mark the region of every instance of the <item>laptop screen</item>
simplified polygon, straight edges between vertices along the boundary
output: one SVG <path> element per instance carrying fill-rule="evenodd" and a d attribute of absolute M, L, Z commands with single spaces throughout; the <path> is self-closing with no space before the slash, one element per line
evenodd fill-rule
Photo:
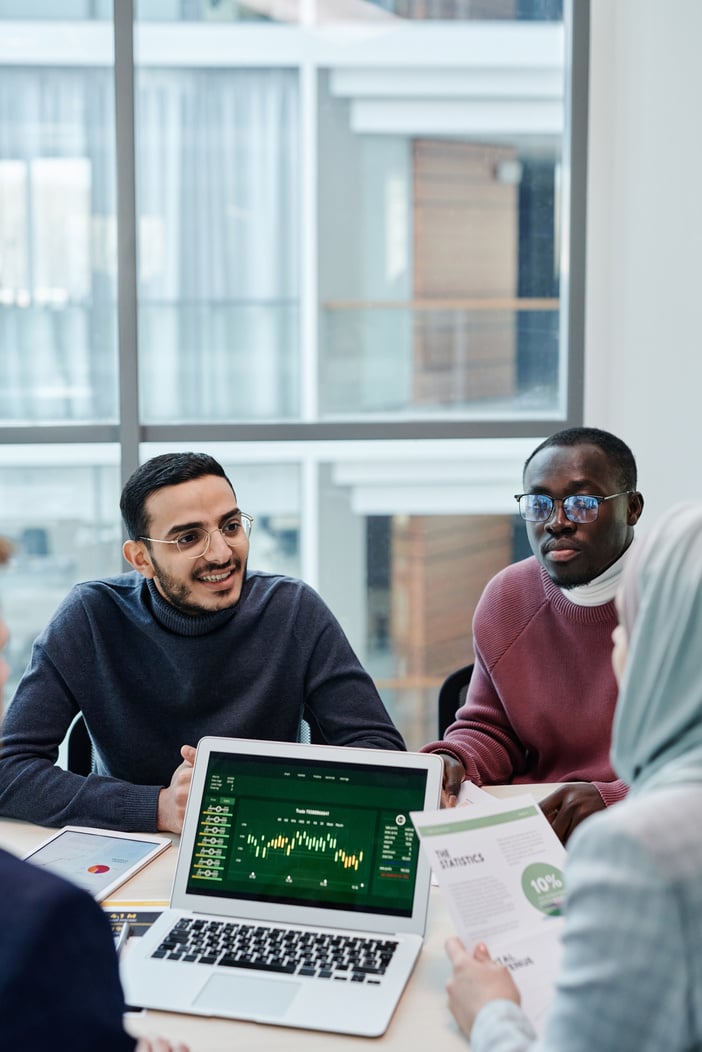
<path fill-rule="evenodd" d="M 427 774 L 424 769 L 332 761 L 214 752 L 209 757 L 187 882 L 188 893 L 410 917 L 420 846 L 408 812 L 423 809 Z"/>

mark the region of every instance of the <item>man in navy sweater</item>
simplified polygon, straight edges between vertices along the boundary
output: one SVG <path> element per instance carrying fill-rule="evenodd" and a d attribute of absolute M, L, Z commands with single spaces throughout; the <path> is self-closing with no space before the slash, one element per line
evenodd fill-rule
<path fill-rule="evenodd" d="M 328 743 L 401 750 L 405 747 L 368 674 L 364 671 L 336 619 L 315 591 L 297 579 L 247 569 L 252 518 L 240 510 L 233 487 L 218 462 L 206 454 L 180 453 L 155 457 L 136 470 L 122 492 L 121 509 L 129 537 L 122 550 L 133 572 L 75 585 L 37 640 L 29 664 L 5 718 L 0 773 L 0 814 L 46 825 L 82 824 L 127 830 L 181 831 L 197 741 L 207 735 L 295 741 L 304 707 L 311 713 Z M 86 777 L 55 767 L 59 746 L 78 712 L 85 718 L 94 749 L 93 772 Z"/>

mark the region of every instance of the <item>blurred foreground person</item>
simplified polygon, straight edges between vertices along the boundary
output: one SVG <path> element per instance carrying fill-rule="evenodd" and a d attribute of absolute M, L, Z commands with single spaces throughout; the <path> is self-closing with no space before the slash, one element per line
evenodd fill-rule
<path fill-rule="evenodd" d="M 188 1047 L 159 1038 L 141 1038 L 138 1042 L 123 1029 L 124 1003 L 112 933 L 107 917 L 89 894 L 73 884 L 0 850 L 0 1029 L 2 1048 L 38 1052 L 53 1048 L 85 1052 L 185 1052 Z M 1 653 L 10 635 L 0 615 L 0 714 L 9 669 Z M 12 548 L 0 537 L 0 565 L 7 560 Z"/>

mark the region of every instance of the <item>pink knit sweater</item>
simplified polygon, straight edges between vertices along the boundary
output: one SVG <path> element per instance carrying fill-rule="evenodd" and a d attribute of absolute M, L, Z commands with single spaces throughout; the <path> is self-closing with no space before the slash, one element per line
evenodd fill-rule
<path fill-rule="evenodd" d="M 458 712 L 443 741 L 430 743 L 425 750 L 449 752 L 462 760 L 468 778 L 477 784 L 536 783 L 583 781 L 594 782 L 606 805 L 626 796 L 627 786 L 615 778 L 609 759 L 612 717 L 618 692 L 611 667 L 611 633 L 617 622 L 614 601 L 593 607 L 578 606 L 567 599 L 532 556 L 501 571 L 488 583 L 476 609 L 473 625 L 476 662 L 465 705 Z"/>

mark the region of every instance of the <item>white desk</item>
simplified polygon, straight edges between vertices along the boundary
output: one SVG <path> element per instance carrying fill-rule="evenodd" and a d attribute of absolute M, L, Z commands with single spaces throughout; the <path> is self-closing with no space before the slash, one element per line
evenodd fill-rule
<path fill-rule="evenodd" d="M 425 1052 L 435 1046 L 443 1052 L 467 1052 L 468 1045 L 447 1009 L 445 987 L 450 970 L 444 950 L 444 941 L 453 931 L 439 888 L 432 886 L 426 940 L 416 967 L 388 1029 L 382 1038 L 370 1039 L 250 1023 L 151 1011 L 127 1015 L 126 1028 L 135 1036 L 159 1034 L 188 1044 L 192 1052 L 243 1052 L 278 1049 L 288 1052 L 358 1052 L 365 1045 L 381 1043 L 385 1052 Z M 162 904 L 168 899 L 176 855 L 175 847 L 166 851 L 116 892 L 110 902 L 130 903 L 157 900 Z M 53 830 L 0 818 L 0 846 L 18 855 L 26 854 Z M 555 786 L 541 787 L 509 786 L 489 790 L 500 797 L 531 791 L 538 800 Z"/>

